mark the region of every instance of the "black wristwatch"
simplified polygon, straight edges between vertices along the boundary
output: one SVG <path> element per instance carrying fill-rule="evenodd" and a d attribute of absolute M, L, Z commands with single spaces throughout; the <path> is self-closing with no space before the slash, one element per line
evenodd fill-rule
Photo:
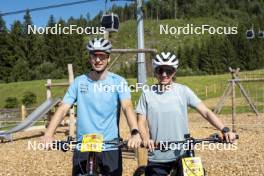
<path fill-rule="evenodd" d="M 132 129 L 131 132 L 131 136 L 139 134 L 139 130 L 137 129 Z"/>
<path fill-rule="evenodd" d="M 227 133 L 231 130 L 227 127 L 224 127 L 221 131 L 223 133 Z"/>

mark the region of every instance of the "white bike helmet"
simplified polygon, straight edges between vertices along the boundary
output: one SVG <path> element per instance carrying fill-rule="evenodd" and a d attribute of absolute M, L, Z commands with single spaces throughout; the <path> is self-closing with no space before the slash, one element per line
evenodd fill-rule
<path fill-rule="evenodd" d="M 179 62 L 176 56 L 177 55 L 172 54 L 169 52 L 165 53 L 165 52 L 160 53 L 162 54 L 157 54 L 153 60 L 152 61 L 153 67 L 154 69 L 158 67 L 159 66 L 166 65 L 174 67 L 176 69 L 178 68 Z"/>
<path fill-rule="evenodd" d="M 102 52 L 106 52 L 104 53 L 110 54 L 111 52 L 112 46 L 110 42 L 110 41 L 107 40 L 103 38 L 98 38 L 100 39 L 95 38 L 91 40 L 90 39 L 89 43 L 88 43 L 86 48 L 88 49 L 89 53 Z"/>

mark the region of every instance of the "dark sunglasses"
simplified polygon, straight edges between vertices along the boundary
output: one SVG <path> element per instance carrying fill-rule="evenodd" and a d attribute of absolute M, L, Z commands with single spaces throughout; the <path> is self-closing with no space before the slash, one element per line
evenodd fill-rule
<path fill-rule="evenodd" d="M 158 75 L 162 75 L 165 71 L 166 75 L 170 76 L 171 75 L 175 72 L 175 68 L 174 68 L 170 66 L 165 66 L 161 67 L 158 67 L 155 69 L 155 73 L 160 74 Z"/>
<path fill-rule="evenodd" d="M 109 55 L 93 54 L 91 54 L 91 59 L 94 59 L 99 58 L 101 60 L 105 60 L 109 58 Z"/>

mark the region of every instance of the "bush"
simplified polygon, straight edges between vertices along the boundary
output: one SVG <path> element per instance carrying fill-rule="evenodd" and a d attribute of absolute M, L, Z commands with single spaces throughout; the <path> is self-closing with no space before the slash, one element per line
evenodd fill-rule
<path fill-rule="evenodd" d="M 24 93 L 23 97 L 22 102 L 26 107 L 30 107 L 31 106 L 35 103 L 36 103 L 37 96 L 36 98 L 36 95 L 32 92 L 28 91 Z"/>
<path fill-rule="evenodd" d="M 5 106 L 3 107 L 8 108 L 17 108 L 19 103 L 18 102 L 17 98 L 15 97 L 7 97 L 5 101 Z"/>

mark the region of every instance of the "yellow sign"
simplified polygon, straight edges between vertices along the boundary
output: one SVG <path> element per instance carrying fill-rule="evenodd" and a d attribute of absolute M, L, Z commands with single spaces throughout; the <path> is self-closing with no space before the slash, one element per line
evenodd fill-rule
<path fill-rule="evenodd" d="M 83 135 L 82 143 L 81 146 L 81 150 L 79 151 L 84 152 L 102 152 L 103 144 L 103 136 L 99 134 L 86 134 L 88 135 Z"/>
<path fill-rule="evenodd" d="M 183 170 L 184 176 L 204 176 L 204 172 L 202 164 L 201 159 L 200 157 L 189 157 L 187 158 L 183 158 L 182 161 Z"/>

